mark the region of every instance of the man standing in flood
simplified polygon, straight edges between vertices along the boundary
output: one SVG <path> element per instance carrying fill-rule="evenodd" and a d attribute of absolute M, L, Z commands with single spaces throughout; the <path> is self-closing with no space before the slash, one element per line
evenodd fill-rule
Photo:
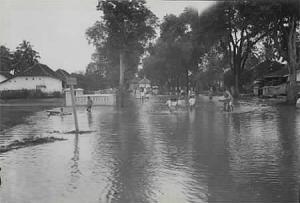
<path fill-rule="evenodd" d="M 93 103 L 92 98 L 91 100 L 90 96 L 88 96 L 87 101 L 87 111 L 90 112 L 91 112 L 91 110 Z"/>

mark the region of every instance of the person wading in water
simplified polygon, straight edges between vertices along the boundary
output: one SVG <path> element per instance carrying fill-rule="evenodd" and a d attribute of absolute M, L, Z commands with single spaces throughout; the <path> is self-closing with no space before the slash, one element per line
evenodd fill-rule
<path fill-rule="evenodd" d="M 92 98 L 91 100 L 90 96 L 88 96 L 87 101 L 87 111 L 90 112 L 91 112 L 91 110 L 93 103 Z"/>
<path fill-rule="evenodd" d="M 224 111 L 231 112 L 229 111 L 233 111 L 233 97 L 228 89 L 225 89 L 224 96 L 225 100 L 224 101 Z"/>

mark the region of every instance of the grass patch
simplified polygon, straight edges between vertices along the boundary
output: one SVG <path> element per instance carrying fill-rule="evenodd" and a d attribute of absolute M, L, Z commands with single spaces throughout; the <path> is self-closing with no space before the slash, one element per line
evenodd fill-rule
<path fill-rule="evenodd" d="M 67 140 L 63 138 L 49 137 L 33 137 L 31 138 L 25 138 L 21 140 L 16 140 L 9 144 L 10 145 L 5 146 L 1 146 L 0 149 L 0 153 L 4 153 L 9 151 L 26 147 L 38 145 L 42 144 L 51 143 L 57 141 L 62 141 Z"/>

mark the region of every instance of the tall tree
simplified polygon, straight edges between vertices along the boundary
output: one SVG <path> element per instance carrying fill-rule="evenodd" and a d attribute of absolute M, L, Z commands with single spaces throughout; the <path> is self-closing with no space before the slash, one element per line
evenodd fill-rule
<path fill-rule="evenodd" d="M 296 79 L 297 69 L 300 65 L 300 37 L 299 33 L 300 27 L 300 2 L 297 0 L 284 0 L 272 2 L 268 5 L 269 10 L 270 11 L 266 14 L 272 17 L 269 21 L 269 26 L 272 26 L 274 28 L 271 33 L 272 39 L 277 51 L 277 54 L 281 57 L 288 63 L 289 75 L 289 80 L 287 96 L 287 101 L 291 104 L 295 104 L 297 98 L 296 83 Z"/>
<path fill-rule="evenodd" d="M 103 12 L 102 21 L 97 21 L 96 25 L 88 29 L 86 33 L 89 41 L 93 43 L 96 47 L 100 46 L 106 49 L 108 57 L 112 59 L 117 57 L 113 56 L 117 52 L 120 66 L 120 77 L 119 88 L 122 94 L 124 83 L 124 79 L 125 65 L 128 64 L 127 57 L 134 53 L 136 59 L 142 55 L 149 40 L 155 36 L 155 29 L 157 18 L 145 5 L 145 0 L 126 0 L 122 1 L 116 0 L 100 0 L 98 3 L 97 9 Z"/>
<path fill-rule="evenodd" d="M 206 30 L 209 35 L 208 38 L 214 39 L 208 41 L 220 41 L 224 49 L 225 53 L 229 58 L 230 65 L 234 76 L 234 84 L 235 90 L 234 94 L 237 98 L 240 92 L 241 84 L 241 75 L 245 69 L 245 65 L 252 51 L 260 40 L 264 39 L 269 34 L 272 29 L 268 23 L 266 23 L 267 19 L 270 20 L 271 16 L 264 15 L 269 9 L 267 2 L 243 1 L 233 1 L 227 2 L 220 2 L 200 16 L 201 20 L 202 28 L 200 35 Z"/>
<path fill-rule="evenodd" d="M 16 50 L 13 55 L 13 66 L 12 64 L 15 74 L 16 74 L 23 71 L 36 63 L 38 63 L 38 60 L 40 57 L 38 52 L 34 50 L 32 45 L 28 41 L 24 40 L 16 49 Z"/>
<path fill-rule="evenodd" d="M 157 41 L 154 47 L 155 50 L 151 54 L 145 61 L 146 69 L 147 69 L 146 74 L 149 73 L 158 72 L 160 67 L 162 73 L 166 73 L 159 76 L 160 78 L 164 75 L 169 87 L 174 88 L 185 87 L 187 92 L 189 91 L 191 81 L 190 80 L 190 75 L 196 71 L 200 57 L 198 57 L 202 54 L 197 38 L 196 31 L 199 25 L 198 22 L 199 17 L 197 11 L 190 8 L 186 8 L 183 13 L 178 16 L 172 15 L 166 15 L 160 27 L 161 29 L 160 37 Z M 154 70 L 150 71 L 150 66 Z"/>

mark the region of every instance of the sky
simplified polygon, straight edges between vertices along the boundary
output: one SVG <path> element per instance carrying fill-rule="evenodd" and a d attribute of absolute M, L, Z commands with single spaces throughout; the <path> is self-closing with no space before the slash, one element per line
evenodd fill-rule
<path fill-rule="evenodd" d="M 23 40 L 29 41 L 35 50 L 41 55 L 40 62 L 45 64 L 54 70 L 61 68 L 71 72 L 85 71 L 86 66 L 91 60 L 91 56 L 94 51 L 94 47 L 88 44 L 85 34 L 86 29 L 92 26 L 96 20 L 100 20 L 100 13 L 96 10 L 97 0 L 0 0 L 0 45 L 4 45 L 13 51 Z M 186 6 L 198 8 L 199 13 L 214 3 L 211 1 L 179 1 L 175 0 L 171 1 L 161 0 L 148 0 L 146 5 L 160 20 L 167 14 L 180 14 Z"/>

